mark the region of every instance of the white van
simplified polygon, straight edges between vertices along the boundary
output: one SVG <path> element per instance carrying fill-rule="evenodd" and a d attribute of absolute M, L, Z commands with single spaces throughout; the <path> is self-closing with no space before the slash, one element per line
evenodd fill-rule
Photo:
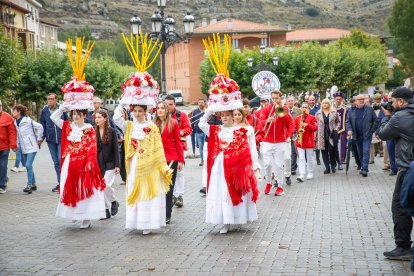
<path fill-rule="evenodd" d="M 119 99 L 105 99 L 103 102 L 103 107 L 107 109 L 109 112 L 113 113 L 115 109 L 118 105 L 119 103 Z"/>

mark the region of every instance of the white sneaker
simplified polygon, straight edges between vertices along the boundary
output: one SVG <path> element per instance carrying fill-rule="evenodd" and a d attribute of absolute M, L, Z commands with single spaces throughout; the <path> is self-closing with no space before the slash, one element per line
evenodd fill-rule
<path fill-rule="evenodd" d="M 20 172 L 25 172 L 26 171 L 26 167 L 21 167 L 21 168 L 17 170 Z"/>
<path fill-rule="evenodd" d="M 308 174 L 306 179 L 311 180 L 309 179 L 313 179 L 313 174 L 310 173 Z"/>
<path fill-rule="evenodd" d="M 228 230 L 229 232 L 230 226 L 229 224 L 224 224 L 223 228 L 220 230 L 220 234 L 227 234 Z"/>
<path fill-rule="evenodd" d="M 0 188 L 0 194 L 5 194 L 7 190 L 5 189 L 7 188 Z"/>
<path fill-rule="evenodd" d="M 80 224 L 80 229 L 86 229 L 91 227 L 91 221 L 89 220 L 83 220 L 81 226 Z"/>
<path fill-rule="evenodd" d="M 301 176 L 301 175 L 297 177 L 298 182 L 304 182 L 304 176 Z"/>
<path fill-rule="evenodd" d="M 15 167 L 11 168 L 10 170 L 16 173 L 19 172 L 19 168 Z"/>
<path fill-rule="evenodd" d="M 143 235 L 147 235 L 151 233 L 151 231 L 149 230 L 143 230 L 143 234 L 142 232 Z"/>

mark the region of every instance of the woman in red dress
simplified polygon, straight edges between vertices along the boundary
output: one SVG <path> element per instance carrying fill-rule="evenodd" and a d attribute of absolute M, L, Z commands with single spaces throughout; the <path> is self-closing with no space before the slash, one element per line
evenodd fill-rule
<path fill-rule="evenodd" d="M 172 186 L 168 192 L 166 196 L 166 223 L 169 224 L 171 219 L 172 208 L 174 204 L 172 199 L 177 172 L 182 170 L 184 163 L 184 156 L 183 149 L 181 141 L 180 128 L 176 119 L 172 119 L 168 111 L 167 106 L 165 102 L 159 102 L 156 106 L 156 113 L 153 121 L 157 126 L 161 134 L 164 151 L 167 162 L 173 170 L 172 182 Z"/>

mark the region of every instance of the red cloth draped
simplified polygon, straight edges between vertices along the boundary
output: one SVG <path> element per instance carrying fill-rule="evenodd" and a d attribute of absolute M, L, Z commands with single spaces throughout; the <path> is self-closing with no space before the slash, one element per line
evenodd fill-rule
<path fill-rule="evenodd" d="M 210 132 L 208 144 L 207 171 L 208 175 L 207 188 L 208 192 L 210 182 L 211 172 L 215 159 L 223 151 L 224 159 L 223 163 L 224 167 L 224 172 L 230 197 L 234 206 L 236 206 L 240 203 L 243 202 L 242 197 L 249 192 L 252 191 L 252 201 L 257 202 L 259 192 L 257 188 L 257 181 L 253 171 L 252 160 L 247 137 L 247 130 L 243 128 L 235 130 L 233 134 L 233 141 L 226 147 L 224 147 L 225 144 L 219 139 L 218 134 L 220 130 L 220 126 L 214 125 L 210 125 Z"/>
<path fill-rule="evenodd" d="M 64 190 L 60 201 L 65 205 L 75 207 L 77 203 L 92 196 L 94 193 L 94 189 L 102 191 L 105 189 L 106 185 L 97 162 L 97 148 L 95 131 L 91 128 L 84 130 L 84 134 L 80 142 L 73 142 L 68 140 L 68 137 L 71 132 L 70 121 L 64 121 L 62 129 L 61 160 L 61 168 L 65 158 L 70 153 L 70 158 L 67 177 L 64 187 Z"/>

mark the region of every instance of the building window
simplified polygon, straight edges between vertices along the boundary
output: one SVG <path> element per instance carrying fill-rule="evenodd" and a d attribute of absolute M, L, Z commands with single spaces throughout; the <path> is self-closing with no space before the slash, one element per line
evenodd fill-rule
<path fill-rule="evenodd" d="M 238 39 L 232 39 L 232 45 L 234 49 L 238 49 L 239 47 Z"/>
<path fill-rule="evenodd" d="M 259 45 L 263 45 L 267 47 L 268 45 L 268 39 L 266 38 L 261 38 L 261 44 Z"/>

